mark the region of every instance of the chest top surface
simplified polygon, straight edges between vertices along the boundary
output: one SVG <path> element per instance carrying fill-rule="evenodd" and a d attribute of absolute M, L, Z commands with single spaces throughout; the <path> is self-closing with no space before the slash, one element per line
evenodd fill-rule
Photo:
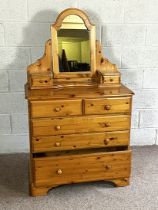
<path fill-rule="evenodd" d="M 128 96 L 133 95 L 133 92 L 129 89 L 126 87 L 122 85 L 118 87 L 105 87 L 99 88 L 98 86 L 88 87 L 73 87 L 50 89 L 30 90 L 26 84 L 26 98 L 28 98 L 30 100 L 38 100 L 57 99 L 64 99 L 91 98 L 100 98 L 113 97 L 117 97 Z"/>

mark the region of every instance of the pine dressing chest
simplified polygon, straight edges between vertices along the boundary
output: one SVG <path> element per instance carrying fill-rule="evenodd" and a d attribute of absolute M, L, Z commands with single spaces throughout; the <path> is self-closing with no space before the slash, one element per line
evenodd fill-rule
<path fill-rule="evenodd" d="M 125 186 L 129 184 L 131 167 L 130 130 L 132 98 L 133 92 L 120 83 L 120 74 L 116 66 L 107 59 L 103 57 L 100 44 L 95 38 L 95 27 L 84 12 L 78 9 L 70 8 L 60 13 L 55 23 L 51 27 L 51 39 L 46 42 L 45 48 L 45 52 L 42 58 L 29 66 L 27 71 L 28 81 L 25 87 L 26 97 L 28 101 L 30 138 L 30 159 L 29 163 L 30 195 L 34 196 L 47 194 L 48 190 L 59 185 L 82 182 L 95 181 L 103 180 L 112 182 L 117 186 Z"/>

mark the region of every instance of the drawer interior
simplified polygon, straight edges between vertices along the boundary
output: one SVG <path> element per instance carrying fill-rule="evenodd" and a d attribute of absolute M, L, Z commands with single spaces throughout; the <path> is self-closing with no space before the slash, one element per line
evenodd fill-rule
<path fill-rule="evenodd" d="M 115 152 L 124 151 L 128 150 L 128 146 L 121 146 L 117 147 L 103 148 L 98 149 L 94 148 L 96 149 L 89 149 L 75 150 L 59 151 L 51 152 L 47 152 L 35 153 L 33 154 L 33 158 L 38 158 L 36 159 L 40 158 L 53 157 L 58 157 L 67 155 L 69 156 L 76 155 L 80 155 L 91 154 L 103 152 Z"/>

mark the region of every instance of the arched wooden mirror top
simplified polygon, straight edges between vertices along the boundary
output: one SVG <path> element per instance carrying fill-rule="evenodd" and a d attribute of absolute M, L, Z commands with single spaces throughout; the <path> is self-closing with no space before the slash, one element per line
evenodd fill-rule
<path fill-rule="evenodd" d="M 73 86 L 85 86 L 89 85 L 91 86 L 95 85 L 102 86 L 120 86 L 120 74 L 117 69 L 116 65 L 111 63 L 107 59 L 103 57 L 100 43 L 96 40 L 95 29 L 95 25 L 91 23 L 87 15 L 82 11 L 78 9 L 73 8 L 69 8 L 60 13 L 57 18 L 55 23 L 51 25 L 51 39 L 46 42 L 45 52 L 44 56 L 35 63 L 30 65 L 28 68 L 28 83 L 31 89 L 54 88 L 58 87 Z"/>
<path fill-rule="evenodd" d="M 54 78 L 66 78 L 64 79 L 73 78 L 80 78 L 84 77 L 89 78 L 95 74 L 96 70 L 96 60 L 95 37 L 95 25 L 91 24 L 86 14 L 80 10 L 76 9 L 67 9 L 60 14 L 57 19 L 55 23 L 51 27 L 52 37 L 53 43 L 52 48 L 53 70 L 53 74 Z"/>

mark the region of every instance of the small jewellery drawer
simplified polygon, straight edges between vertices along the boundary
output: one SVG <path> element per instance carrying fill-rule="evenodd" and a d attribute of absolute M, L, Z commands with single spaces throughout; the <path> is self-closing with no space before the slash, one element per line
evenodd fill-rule
<path fill-rule="evenodd" d="M 49 136 L 33 137 L 32 140 L 32 148 L 33 152 L 55 151 L 68 150 L 82 149 L 89 148 L 99 148 L 115 146 L 123 146 L 128 145 L 129 141 L 129 129 L 125 131 L 106 132 L 102 133 L 93 133 L 73 134 L 65 135 Z"/>
<path fill-rule="evenodd" d="M 45 185 L 49 186 L 61 184 L 72 183 L 83 181 L 104 180 L 120 178 L 126 177 L 127 179 L 130 175 L 131 159 L 131 151 L 127 151 L 107 152 L 99 152 L 87 154 L 71 155 L 54 156 L 37 158 L 33 158 L 34 176 L 34 182 L 35 186 L 45 186 Z"/>
<path fill-rule="evenodd" d="M 128 113 L 130 112 L 131 102 L 131 98 L 129 97 L 123 97 L 115 98 L 115 97 L 113 98 L 95 99 L 85 99 L 85 114 L 98 114 L 115 113 Z"/>
<path fill-rule="evenodd" d="M 130 115 L 118 115 L 114 116 L 88 116 L 76 117 L 58 118 L 32 119 L 32 128 L 33 136 L 42 136 L 42 135 L 46 136 L 60 134 L 71 134 L 78 133 L 99 132 L 110 131 L 121 130 L 125 130 L 129 129 L 130 125 Z"/>
<path fill-rule="evenodd" d="M 109 84 L 110 82 L 111 86 L 113 84 L 119 84 L 120 82 L 120 76 L 118 75 L 116 76 L 104 76 L 104 84 Z"/>
<path fill-rule="evenodd" d="M 52 117 L 63 116 L 80 115 L 82 114 L 82 101 L 80 100 L 56 100 L 50 101 L 52 100 L 49 100 L 45 101 L 32 101 L 30 102 L 31 112 L 31 116 L 32 118 L 41 117 Z"/>

